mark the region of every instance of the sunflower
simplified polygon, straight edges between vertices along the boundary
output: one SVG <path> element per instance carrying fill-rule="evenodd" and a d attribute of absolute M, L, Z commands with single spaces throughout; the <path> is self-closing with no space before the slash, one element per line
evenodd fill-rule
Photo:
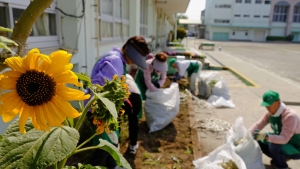
<path fill-rule="evenodd" d="M 57 51 L 50 54 L 49 56 L 41 54 L 38 49 L 31 49 L 24 58 L 18 56 L 9 58 L 4 61 L 6 65 L 12 69 L 0 75 L 0 89 L 8 91 L 0 96 L 0 114 L 4 122 L 9 122 L 19 114 L 20 119 L 19 123 L 20 133 L 27 133 L 24 127 L 28 117 L 31 119 L 32 123 L 37 130 L 49 131 L 51 126 L 60 126 L 67 117 L 74 118 L 80 116 L 80 113 L 72 107 L 69 101 L 76 100 L 83 100 L 88 99 L 91 95 L 86 95 L 81 91 L 67 87 L 66 84 L 73 84 L 80 87 L 81 86 L 76 75 L 71 70 L 74 65 L 70 63 L 71 55 L 64 51 Z"/>

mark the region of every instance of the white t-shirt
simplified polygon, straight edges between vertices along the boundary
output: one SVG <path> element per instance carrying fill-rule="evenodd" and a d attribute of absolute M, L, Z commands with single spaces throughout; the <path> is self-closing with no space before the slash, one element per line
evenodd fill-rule
<path fill-rule="evenodd" d="M 190 65 L 190 61 L 188 60 L 184 60 L 182 61 L 177 61 L 177 66 L 178 72 L 180 76 L 184 76 L 186 72 L 186 71 Z"/>
<path fill-rule="evenodd" d="M 137 86 L 134 79 L 133 78 L 130 74 L 126 74 L 126 84 L 128 85 L 129 89 L 130 92 L 133 93 L 140 94 L 140 91 Z"/>

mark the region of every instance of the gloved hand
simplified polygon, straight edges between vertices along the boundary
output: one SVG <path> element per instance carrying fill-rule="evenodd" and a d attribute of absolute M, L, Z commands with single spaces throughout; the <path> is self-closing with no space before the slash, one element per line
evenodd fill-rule
<path fill-rule="evenodd" d="M 255 140 L 265 140 L 267 135 L 266 133 L 263 133 L 258 130 L 255 130 L 253 137 Z"/>
<path fill-rule="evenodd" d="M 155 84 L 154 82 L 154 86 L 157 88 L 160 88 L 160 84 L 157 82 Z"/>

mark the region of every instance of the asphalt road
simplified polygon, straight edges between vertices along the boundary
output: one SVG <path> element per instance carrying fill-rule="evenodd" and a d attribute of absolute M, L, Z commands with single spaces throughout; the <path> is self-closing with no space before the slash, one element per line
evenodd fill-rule
<path fill-rule="evenodd" d="M 257 66 L 268 70 L 283 77 L 290 79 L 299 83 L 300 81 L 300 44 L 292 43 L 266 43 L 244 42 L 212 42 L 216 44 L 216 51 L 221 45 L 223 51 L 227 53 L 240 58 L 253 64 Z M 198 40 L 195 42 L 195 46 L 199 45 L 203 40 Z M 192 41 L 189 43 L 193 43 Z"/>

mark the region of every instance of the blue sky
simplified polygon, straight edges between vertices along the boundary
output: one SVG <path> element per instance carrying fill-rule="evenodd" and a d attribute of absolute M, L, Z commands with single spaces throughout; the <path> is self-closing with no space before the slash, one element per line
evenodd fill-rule
<path fill-rule="evenodd" d="M 205 9 L 205 4 L 206 0 L 190 0 L 190 1 L 189 5 L 185 14 L 186 15 L 188 16 L 188 19 L 196 20 L 200 20 L 201 11 L 204 9 Z"/>

